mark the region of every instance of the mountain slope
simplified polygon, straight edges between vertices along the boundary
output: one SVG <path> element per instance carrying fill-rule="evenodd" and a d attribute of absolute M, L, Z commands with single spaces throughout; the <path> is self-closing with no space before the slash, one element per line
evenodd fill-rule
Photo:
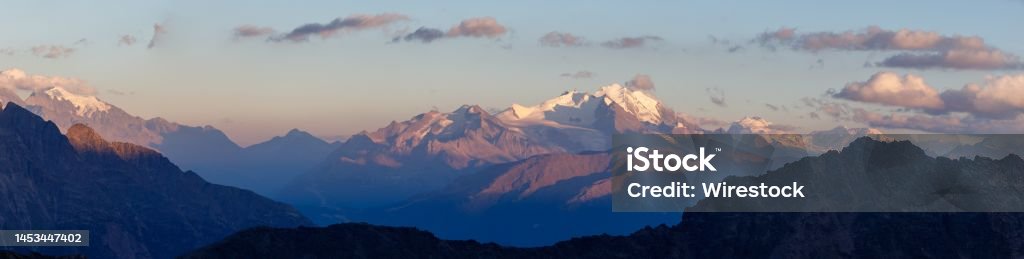
<path fill-rule="evenodd" d="M 544 247 L 526 248 L 504 247 L 472 241 L 454 241 L 438 239 L 430 233 L 409 228 L 382 227 L 363 224 L 343 224 L 320 228 L 281 229 L 269 228 L 251 229 L 234 234 L 226 239 L 190 253 L 185 258 L 249 257 L 258 256 L 322 258 L 345 257 L 375 257 L 389 255 L 413 255 L 427 257 L 463 258 L 478 257 L 503 258 L 539 257 L 550 258 L 696 258 L 700 257 L 785 258 L 922 258 L 945 257 L 988 258 L 1015 258 L 1024 256 L 1024 214 L 1015 213 L 714 213 L 687 212 L 676 226 L 647 227 L 625 236 L 600 235 L 575 238 Z M 845 183 L 845 188 L 830 188 L 839 197 L 851 197 L 846 189 L 857 190 L 871 189 L 893 199 L 904 199 L 895 190 L 913 190 L 904 181 L 941 183 L 921 177 L 920 172 L 957 173 L 969 176 L 957 179 L 971 181 L 982 178 L 997 182 L 1009 181 L 1014 186 L 1021 186 L 1000 174 L 1019 181 L 1024 159 L 1014 155 L 997 160 L 987 158 L 954 160 L 928 157 L 921 149 L 908 142 L 883 142 L 861 137 L 844 149 L 801 160 L 762 176 L 728 179 L 728 183 L 740 185 L 758 181 L 772 183 L 776 180 L 788 180 L 787 175 L 812 173 L 830 177 L 832 181 Z M 877 176 L 909 177 L 891 185 L 889 179 L 877 179 L 873 183 L 845 177 Z M 738 203 L 734 198 L 700 202 L 697 206 L 727 205 Z M 524 217 L 535 212 L 530 210 L 517 210 L 512 216 Z M 1020 193 L 1005 193 L 1017 197 L 1024 196 Z M 845 170 L 839 173 L 830 173 L 837 169 Z M 920 163 L 936 163 L 930 167 Z M 964 170 L 943 170 L 957 167 Z"/>
<path fill-rule="evenodd" d="M 478 106 L 467 105 L 449 113 L 433 111 L 421 114 L 402 122 L 394 122 L 373 132 L 364 132 L 353 136 L 327 158 L 319 168 L 298 177 L 282 193 L 283 198 L 302 207 L 355 207 L 378 206 L 401 201 L 415 194 L 438 190 L 454 179 L 488 166 L 521 160 L 536 155 L 608 150 L 612 133 L 682 133 L 703 132 L 698 126 L 684 121 L 659 101 L 650 92 L 614 84 L 599 89 L 593 93 L 570 91 L 535 106 L 515 105 L 493 116 Z"/>
<path fill-rule="evenodd" d="M 337 142 L 333 143 L 328 143 L 306 132 L 294 128 L 282 136 L 278 136 L 264 142 L 235 150 L 225 150 L 218 156 L 219 160 L 214 163 L 198 166 L 196 170 L 205 171 L 204 178 L 212 182 L 224 184 L 252 190 L 263 195 L 273 197 L 291 180 L 301 174 L 309 171 L 326 159 L 327 155 L 336 150 L 341 144 Z"/>
<path fill-rule="evenodd" d="M 108 258 L 166 258 L 217 239 L 240 229 L 261 225 L 286 227 L 310 224 L 308 220 L 291 207 L 262 197 L 249 191 L 207 183 L 194 173 L 182 171 L 156 151 L 133 144 L 106 141 L 90 128 L 79 124 L 69 127 L 67 136 L 62 135 L 54 123 L 44 121 L 38 116 L 14 104 L 7 104 L 0 114 L 0 165 L 0 199 L 7 203 L 0 210 L 0 229 L 86 229 L 91 231 L 91 245 L 87 247 L 49 247 L 37 249 L 50 254 L 84 253 L 93 257 Z"/>
<path fill-rule="evenodd" d="M 115 141 L 131 143 L 155 149 L 183 168 L 196 171 L 212 182 L 251 189 L 265 195 L 273 194 L 292 178 L 322 162 L 325 157 L 339 145 L 327 143 L 304 132 L 292 131 L 288 135 L 246 148 L 241 147 L 229 139 L 227 135 L 212 126 L 194 127 L 171 122 L 161 118 L 144 119 L 130 114 L 116 106 L 105 102 L 94 96 L 78 95 L 59 87 L 53 87 L 48 89 L 34 92 L 24 102 L 9 89 L 0 89 L 0 102 L 10 99 L 13 103 L 24 104 L 27 109 L 53 122 L 64 132 L 77 123 L 87 125 L 106 138 Z"/>
<path fill-rule="evenodd" d="M 604 152 L 588 152 L 579 154 L 552 154 L 535 156 L 519 161 L 489 167 L 473 174 L 462 177 L 436 192 L 416 196 L 406 201 L 386 207 L 370 209 L 348 215 L 351 221 L 363 221 L 383 225 L 414 226 L 431 231 L 441 237 L 455 239 L 472 239 L 509 245 L 526 246 L 548 245 L 557 241 L 579 236 L 606 233 L 625 234 L 650 224 L 671 223 L 678 220 L 679 213 L 615 213 L 611 211 L 609 168 L 611 156 Z"/>
<path fill-rule="evenodd" d="M 489 114 L 480 107 L 466 105 L 450 113 L 430 112 L 418 115 L 407 121 L 392 123 L 373 132 L 364 132 L 353 136 L 334 152 L 328 158 L 319 168 L 298 177 L 284 192 L 294 204 L 332 206 L 341 203 L 359 205 L 395 202 L 417 193 L 439 188 L 460 175 L 490 165 L 518 160 L 540 154 L 566 152 L 562 147 L 533 139 L 517 128 L 508 125 Z"/>

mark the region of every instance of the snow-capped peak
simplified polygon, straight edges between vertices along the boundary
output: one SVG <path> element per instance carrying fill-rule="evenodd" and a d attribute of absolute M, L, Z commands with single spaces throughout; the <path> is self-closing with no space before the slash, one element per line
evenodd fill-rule
<path fill-rule="evenodd" d="M 98 112 L 104 112 L 111 109 L 110 105 L 100 100 L 94 96 L 87 96 L 74 94 L 60 87 L 54 87 L 43 92 L 52 99 L 70 102 L 76 109 L 76 114 L 85 117 Z"/>
<path fill-rule="evenodd" d="M 661 102 L 646 92 L 625 87 L 618 84 L 613 84 L 602 88 L 593 95 L 596 97 L 604 97 L 605 104 L 609 105 L 616 104 L 626 111 L 635 115 L 641 121 L 656 124 L 660 124 L 662 120 L 660 109 Z"/>
<path fill-rule="evenodd" d="M 526 106 L 514 104 L 508 109 L 496 115 L 504 121 L 537 121 L 546 120 L 568 125 L 585 125 L 593 123 L 596 109 L 599 105 L 616 106 L 638 118 L 640 121 L 659 125 L 663 120 L 660 110 L 661 103 L 651 95 L 643 91 L 633 89 L 616 84 L 612 84 L 601 88 L 592 94 L 572 90 L 534 106 Z"/>

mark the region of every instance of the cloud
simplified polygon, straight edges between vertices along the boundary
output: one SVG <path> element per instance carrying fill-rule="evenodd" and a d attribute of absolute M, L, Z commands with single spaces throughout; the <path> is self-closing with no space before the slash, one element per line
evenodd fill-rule
<path fill-rule="evenodd" d="M 155 47 L 162 39 L 167 32 L 166 28 L 162 25 L 158 23 L 154 23 L 153 28 L 153 34 L 147 46 L 147 48 L 151 49 Z"/>
<path fill-rule="evenodd" d="M 538 41 L 542 46 L 553 47 L 575 47 L 582 46 L 586 45 L 586 41 L 581 37 L 568 33 L 552 31 L 539 38 Z"/>
<path fill-rule="evenodd" d="M 494 38 L 502 36 L 508 31 L 504 26 L 497 22 L 495 18 L 491 17 L 478 17 L 464 20 L 457 25 L 450 28 L 447 34 L 450 37 L 474 37 L 479 38 L 481 37 Z"/>
<path fill-rule="evenodd" d="M 821 118 L 819 114 L 816 112 L 809 112 L 808 114 L 809 118 L 814 119 L 819 119 Z"/>
<path fill-rule="evenodd" d="M 396 22 L 410 20 L 406 15 L 391 13 L 385 13 L 374 15 L 353 15 L 343 18 L 337 18 L 325 24 L 315 23 L 311 23 L 300 26 L 283 35 L 278 35 L 270 38 L 271 41 L 278 41 L 305 42 L 309 40 L 311 36 L 318 36 L 324 39 L 328 38 L 339 32 L 354 31 L 383 27 Z"/>
<path fill-rule="evenodd" d="M 601 46 L 614 49 L 619 49 L 636 48 L 643 47 L 650 41 L 662 41 L 663 39 L 657 36 L 643 36 L 639 37 L 625 37 L 613 40 L 607 41 L 601 44 Z"/>
<path fill-rule="evenodd" d="M 491 17 L 480 17 L 463 20 L 459 24 L 452 27 L 446 32 L 436 28 L 422 27 L 411 33 L 393 38 L 391 42 L 399 42 L 401 39 L 407 42 L 412 41 L 419 41 L 423 43 L 428 43 L 445 38 L 469 37 L 480 38 L 496 38 L 502 36 L 507 33 L 508 29 Z"/>
<path fill-rule="evenodd" d="M 14 49 L 8 48 L 0 48 L 0 54 L 9 56 L 13 56 L 15 53 Z"/>
<path fill-rule="evenodd" d="M 35 91 L 46 90 L 55 87 L 60 87 L 73 93 L 85 95 L 95 95 L 97 90 L 87 85 L 85 81 L 74 78 L 56 77 L 36 75 L 30 75 L 19 69 L 14 68 L 0 71 L 0 88 L 5 88 L 15 90 L 20 90 Z"/>
<path fill-rule="evenodd" d="M 591 78 L 595 75 L 593 73 L 589 71 L 584 70 L 582 71 L 578 71 L 574 73 L 564 73 L 559 76 L 564 77 L 566 77 L 574 79 L 586 79 Z"/>
<path fill-rule="evenodd" d="M 887 72 L 875 73 L 867 82 L 855 82 L 849 83 L 839 92 L 832 97 L 869 103 L 873 103 L 910 108 L 933 109 L 942 109 L 944 104 L 937 91 L 925 83 L 923 78 L 913 75 L 901 76 L 895 73 Z"/>
<path fill-rule="evenodd" d="M 31 48 L 31 51 L 33 55 L 49 59 L 65 58 L 70 56 L 71 54 L 75 52 L 75 48 L 70 48 L 58 45 L 39 45 Z"/>
<path fill-rule="evenodd" d="M 797 34 L 795 29 L 784 27 L 774 31 L 768 31 L 759 35 L 754 41 L 769 49 L 774 50 L 780 45 L 799 51 L 817 52 L 827 50 L 856 51 L 898 51 L 902 52 L 876 63 L 877 66 L 921 69 L 933 69 L 937 68 L 990 70 L 1003 69 L 1024 69 L 1024 65 L 1017 56 L 1003 51 L 987 44 L 983 38 L 977 36 L 943 35 L 936 32 L 904 29 L 893 31 L 871 26 L 863 30 L 838 32 L 816 32 Z"/>
<path fill-rule="evenodd" d="M 883 114 L 862 109 L 855 109 L 853 120 L 873 127 L 916 130 L 939 133 L 972 134 L 1018 134 L 1024 131 L 1024 115 L 1002 119 L 993 119 L 974 116 L 938 115 L 914 114 Z"/>
<path fill-rule="evenodd" d="M 982 84 L 968 84 L 959 89 L 950 89 L 941 92 L 926 84 L 922 78 L 912 75 L 901 76 L 888 72 L 879 72 L 866 82 L 855 82 L 849 84 L 840 92 L 832 97 L 868 103 L 874 103 L 923 111 L 930 114 L 942 114 L 954 112 L 966 112 L 978 117 L 999 119 L 1012 118 L 1024 113 L 1024 79 L 1024 74 L 1012 75 L 988 76 Z"/>
<path fill-rule="evenodd" d="M 988 76 L 982 84 L 968 84 L 957 90 L 948 90 L 943 92 L 941 96 L 946 103 L 946 112 L 967 112 L 980 117 L 991 118 L 1012 118 L 1017 117 L 1024 112 L 1024 74 L 1012 75 Z"/>
<path fill-rule="evenodd" d="M 922 50 L 937 51 L 956 49 L 989 49 L 982 38 L 974 36 L 963 36 L 957 35 L 949 36 L 941 35 L 937 32 L 903 29 L 896 31 L 888 30 L 875 26 L 871 26 L 859 31 L 829 32 L 816 32 L 797 34 L 796 29 L 784 27 L 774 31 L 764 32 L 757 37 L 757 41 L 763 45 L 777 44 L 790 47 L 796 50 L 818 51 L 825 50 L 903 50 L 918 51 Z"/>
<path fill-rule="evenodd" d="M 912 129 L 931 132 L 956 133 L 967 133 L 968 131 L 960 117 L 950 116 L 910 115 L 892 114 L 887 115 L 858 108 L 853 110 L 854 113 L 853 120 L 859 122 L 864 123 L 872 127 L 891 128 Z"/>
<path fill-rule="evenodd" d="M 724 91 L 721 89 L 716 87 L 714 88 L 707 88 L 705 89 L 712 103 L 721 107 L 727 107 L 727 105 L 725 100 Z"/>
<path fill-rule="evenodd" d="M 1018 57 L 995 49 L 955 49 L 942 52 L 922 54 L 902 53 L 888 58 L 875 64 L 878 66 L 889 67 L 925 69 L 938 68 L 992 70 L 1007 69 L 1022 69 L 1024 66 Z"/>
<path fill-rule="evenodd" d="M 815 109 L 815 113 L 819 112 L 832 118 L 839 120 L 848 119 L 851 114 L 851 108 L 849 104 L 825 100 L 825 99 L 805 97 L 800 100 L 809 108 Z"/>
<path fill-rule="evenodd" d="M 391 41 L 398 42 L 401 38 L 408 42 L 409 41 L 419 41 L 423 43 L 429 43 L 442 38 L 445 37 L 445 33 L 439 29 L 430 28 L 426 27 L 421 27 L 413 32 L 408 34 L 403 37 L 396 37 Z"/>
<path fill-rule="evenodd" d="M 119 38 L 118 43 L 118 45 L 127 46 L 134 45 L 137 41 L 137 40 L 134 36 L 130 35 L 123 35 Z"/>
<path fill-rule="evenodd" d="M 632 80 L 628 81 L 625 85 L 632 88 L 640 90 L 655 90 L 655 84 L 651 79 L 649 75 L 643 74 L 636 74 Z"/>
<path fill-rule="evenodd" d="M 261 27 L 253 25 L 242 25 L 234 28 L 233 33 L 234 38 L 237 39 L 257 37 L 263 37 L 268 36 L 276 32 L 274 29 L 269 27 Z"/>
<path fill-rule="evenodd" d="M 765 107 L 766 107 L 773 111 L 779 111 L 780 109 L 780 107 L 772 104 L 767 104 L 766 102 Z"/>

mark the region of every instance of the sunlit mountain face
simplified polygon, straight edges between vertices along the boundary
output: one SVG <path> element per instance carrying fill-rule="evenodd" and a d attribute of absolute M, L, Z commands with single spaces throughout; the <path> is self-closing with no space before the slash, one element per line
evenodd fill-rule
<path fill-rule="evenodd" d="M 828 3 L 623 2 L 563 1 L 440 2 L 397 1 L 258 3 L 231 0 L 211 2 L 176 1 L 88 2 L 15 1 L 3 4 L 0 21 L 0 121 L 0 205 L 0 257 L 141 258 L 381 258 L 410 257 L 471 258 L 744 257 L 768 258 L 901 257 L 1022 257 L 1019 186 L 1024 137 L 1024 18 L 1022 1 L 865 1 Z M 761 200 L 729 196 L 665 202 L 674 184 L 716 181 L 729 194 L 763 184 L 806 186 L 807 199 Z M 91 233 L 89 246 L 9 245 L 7 230 L 83 230 Z M 724 170 L 667 172 L 625 171 L 637 156 L 670 163 L 669 154 L 680 156 L 678 166 L 714 164 Z M 646 196 L 623 199 L 631 180 Z"/>

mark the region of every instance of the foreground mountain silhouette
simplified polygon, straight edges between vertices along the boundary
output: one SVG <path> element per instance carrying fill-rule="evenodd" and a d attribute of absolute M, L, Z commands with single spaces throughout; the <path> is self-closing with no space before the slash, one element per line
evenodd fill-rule
<path fill-rule="evenodd" d="M 321 228 L 255 228 L 236 233 L 226 239 L 187 254 L 186 258 L 250 257 L 259 256 L 300 258 L 399 257 L 471 258 L 476 257 L 509 258 L 532 257 L 555 258 L 654 258 L 741 257 L 746 258 L 923 257 L 1011 258 L 1024 256 L 1024 214 L 1018 213 L 712 213 L 688 212 L 677 225 L 645 228 L 626 236 L 603 235 L 575 238 L 544 247 L 518 248 L 468 241 L 442 240 L 430 233 L 411 228 L 373 226 L 365 224 L 342 224 Z M 832 151 L 817 157 L 808 157 L 756 178 L 770 182 L 772 177 L 786 177 L 799 171 L 819 173 L 842 167 L 845 173 L 872 176 L 887 174 L 919 176 L 930 170 L 940 170 L 944 173 L 964 173 L 979 176 L 1024 175 L 1024 161 L 1015 155 L 996 160 L 985 158 L 953 160 L 926 156 L 921 149 L 906 141 L 886 142 L 861 137 L 841 151 Z M 724 206 L 725 200 L 712 201 L 706 200 L 697 206 Z M 848 182 L 850 189 L 866 188 L 867 181 Z M 949 168 L 971 169 L 958 171 Z M 924 183 L 931 179 L 919 178 Z"/>
<path fill-rule="evenodd" d="M 258 226 L 292 227 L 311 223 L 290 206 L 270 200 L 245 190 L 208 183 L 191 171 L 184 172 L 154 150 L 133 144 L 106 141 L 90 128 L 80 124 L 71 126 L 66 135 L 61 135 L 56 125 L 15 104 L 7 103 L 0 115 L 0 184 L 0 199 L 5 205 L 0 207 L 0 229 L 82 229 L 90 231 L 90 247 L 66 247 L 10 248 L 16 251 L 37 251 L 47 254 L 83 254 L 99 258 L 167 258 L 218 239 L 241 229 Z"/>
<path fill-rule="evenodd" d="M 254 228 L 237 233 L 224 240 L 182 256 L 182 258 L 694 258 L 717 258 L 914 258 L 955 257 L 978 258 L 1015 258 L 1023 255 L 1024 238 L 1019 235 L 1024 219 L 1020 214 L 946 213 L 691 213 L 685 215 L 681 223 L 675 226 L 648 227 L 627 236 L 604 235 L 575 238 L 544 247 L 530 248 L 505 247 L 490 243 L 483 244 L 472 240 L 441 240 L 430 233 L 412 228 L 375 226 L 357 223 L 341 224 L 320 228 Z"/>
<path fill-rule="evenodd" d="M 45 255 L 37 253 L 18 253 L 10 251 L 0 251 L 0 258 L 9 259 L 84 259 L 88 257 L 81 255 L 73 255 L 57 256 L 53 256 Z"/>

